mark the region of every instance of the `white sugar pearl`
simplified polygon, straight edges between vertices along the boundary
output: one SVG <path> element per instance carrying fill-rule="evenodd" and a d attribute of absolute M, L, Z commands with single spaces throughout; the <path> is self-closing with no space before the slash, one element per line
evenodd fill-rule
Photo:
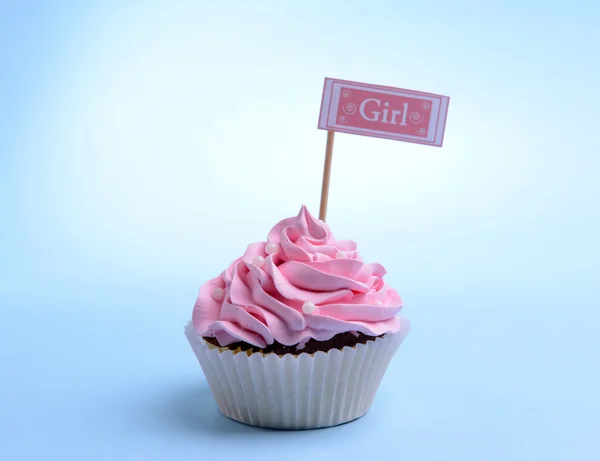
<path fill-rule="evenodd" d="M 212 290 L 211 295 L 211 297 L 216 300 L 218 301 L 223 299 L 225 292 L 226 291 L 222 288 L 220 287 L 216 287 Z"/>
<path fill-rule="evenodd" d="M 311 314 L 315 312 L 317 308 L 315 304 L 309 301 L 307 301 L 303 304 L 302 309 L 302 311 L 306 314 Z"/>
<path fill-rule="evenodd" d="M 346 252 L 342 251 L 337 251 L 335 256 L 337 260 L 338 259 L 342 259 L 347 257 L 347 256 Z"/>
<path fill-rule="evenodd" d="M 382 305 L 383 304 L 382 301 L 378 300 L 376 301 L 376 305 Z"/>
<path fill-rule="evenodd" d="M 265 261 L 264 257 L 261 256 L 257 256 L 254 260 L 254 264 L 258 267 L 262 267 L 264 265 Z"/>
<path fill-rule="evenodd" d="M 273 254 L 277 252 L 279 248 L 277 244 L 275 243 L 268 243 L 265 247 L 265 252 L 269 255 Z"/>

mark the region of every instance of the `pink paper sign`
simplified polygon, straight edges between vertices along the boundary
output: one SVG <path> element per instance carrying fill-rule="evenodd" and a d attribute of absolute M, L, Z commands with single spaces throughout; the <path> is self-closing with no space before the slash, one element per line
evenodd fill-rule
<path fill-rule="evenodd" d="M 326 78 L 324 88 L 318 128 L 327 130 L 403 141 L 441 147 L 443 140 L 449 101 L 449 97 L 433 94 L 383 86 Z"/>

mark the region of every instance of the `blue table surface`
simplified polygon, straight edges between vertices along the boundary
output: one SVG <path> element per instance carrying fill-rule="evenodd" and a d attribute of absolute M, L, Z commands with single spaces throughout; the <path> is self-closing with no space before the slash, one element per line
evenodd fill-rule
<path fill-rule="evenodd" d="M 411 318 L 414 328 L 391 365 L 369 415 L 355 422 L 326 430 L 287 432 L 256 429 L 230 421 L 219 413 L 197 363 L 183 335 L 183 327 L 190 313 L 190 289 L 148 287 L 144 288 L 80 288 L 70 293 L 49 290 L 5 295 L 1 331 L 4 371 L 1 382 L 0 449 L 5 460 L 161 460 L 187 456 L 191 458 L 258 460 L 268 458 L 292 460 L 321 459 L 517 460 L 596 459 L 599 409 L 597 315 L 591 316 L 594 307 L 575 301 L 570 305 L 536 303 L 532 297 L 511 293 L 512 304 L 498 294 L 422 293 L 406 313 Z"/>

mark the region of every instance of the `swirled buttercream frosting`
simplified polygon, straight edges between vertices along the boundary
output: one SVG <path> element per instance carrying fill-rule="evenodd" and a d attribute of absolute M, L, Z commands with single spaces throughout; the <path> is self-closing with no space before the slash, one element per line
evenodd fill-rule
<path fill-rule="evenodd" d="M 243 342 L 261 349 L 277 343 L 287 346 L 303 344 L 310 340 L 327 341 L 341 333 L 350 333 L 372 337 L 398 333 L 401 320 L 397 315 L 403 305 L 400 295 L 383 280 L 386 271 L 381 264 L 363 262 L 354 241 L 335 239 L 326 223 L 314 218 L 303 205 L 297 216 L 282 220 L 271 229 L 265 241 L 250 244 L 243 255 L 235 260 L 219 276 L 208 281 L 201 287 L 193 310 L 192 323 L 197 333 L 204 337 L 213 338 L 222 346 Z"/>

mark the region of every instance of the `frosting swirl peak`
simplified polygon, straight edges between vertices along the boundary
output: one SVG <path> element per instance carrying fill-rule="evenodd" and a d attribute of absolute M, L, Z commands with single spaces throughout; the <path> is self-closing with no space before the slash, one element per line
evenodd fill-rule
<path fill-rule="evenodd" d="M 363 263 L 353 240 L 335 240 L 326 223 L 315 219 L 303 205 L 297 216 L 282 220 L 271 229 L 266 241 L 250 244 L 243 256 L 236 259 L 224 272 L 201 287 L 192 315 L 192 323 L 199 334 L 216 338 L 223 347 L 240 340 L 261 348 L 276 342 L 289 346 L 304 342 L 312 338 L 323 342 L 342 332 L 359 332 L 373 336 L 399 332 L 400 320 L 396 315 L 403 306 L 399 294 L 384 282 L 385 268 L 378 263 Z"/>

